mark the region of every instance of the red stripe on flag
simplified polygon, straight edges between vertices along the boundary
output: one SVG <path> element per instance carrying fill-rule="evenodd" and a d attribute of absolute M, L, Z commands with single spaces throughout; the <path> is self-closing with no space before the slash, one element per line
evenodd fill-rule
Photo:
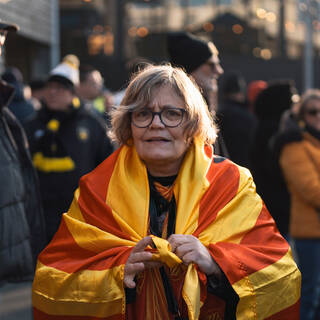
<path fill-rule="evenodd" d="M 299 320 L 300 318 L 300 300 L 298 300 L 295 304 L 269 317 L 264 320 Z"/>
<path fill-rule="evenodd" d="M 242 239 L 240 244 L 249 247 L 254 250 L 257 255 L 261 255 L 261 259 L 257 259 L 254 256 L 246 255 L 242 257 L 247 259 L 245 260 L 249 266 L 251 265 L 254 267 L 252 269 L 248 269 L 249 274 L 250 274 L 265 267 L 274 263 L 283 257 L 287 253 L 289 249 L 289 245 L 280 234 L 273 219 L 264 204 L 261 212 L 257 220 L 255 227 L 248 232 Z M 256 263 L 254 266 L 254 261 Z"/>
<path fill-rule="evenodd" d="M 217 164 L 212 161 L 206 177 L 211 185 L 202 198 L 200 202 L 199 214 L 198 227 L 194 234 L 197 238 L 202 231 L 203 231 L 215 220 L 218 213 L 231 200 L 237 193 L 239 186 L 239 180 L 240 174 L 238 168 L 234 165 L 231 164 L 229 160 L 225 160 Z"/>
<path fill-rule="evenodd" d="M 205 145 L 204 147 L 204 151 L 208 158 L 211 158 L 213 153 L 213 149 L 212 145 Z"/>
<path fill-rule="evenodd" d="M 107 250 L 97 253 L 81 248 L 74 240 L 66 225 L 65 221 L 63 219 L 58 231 L 48 246 L 41 253 L 38 258 L 41 263 L 47 266 L 52 267 L 65 272 L 70 273 L 76 272 L 82 270 L 105 270 L 125 263 L 131 251 L 131 248 L 123 247 L 119 247 Z"/>
<path fill-rule="evenodd" d="M 111 177 L 117 160 L 120 152 L 122 148 L 119 148 L 111 155 L 92 171 L 88 174 L 83 176 L 90 182 L 88 183 L 94 183 L 95 189 L 95 193 L 101 198 L 105 199 L 106 197 L 108 187 L 109 183 Z"/>
<path fill-rule="evenodd" d="M 244 277 L 262 269 L 276 262 L 284 256 L 289 251 L 289 246 L 276 229 L 274 221 L 265 207 L 264 205 L 257 220 L 255 227 L 250 230 L 243 238 L 240 244 L 221 242 L 209 245 L 210 250 L 215 260 L 221 267 L 231 283 L 232 284 L 240 280 Z"/>

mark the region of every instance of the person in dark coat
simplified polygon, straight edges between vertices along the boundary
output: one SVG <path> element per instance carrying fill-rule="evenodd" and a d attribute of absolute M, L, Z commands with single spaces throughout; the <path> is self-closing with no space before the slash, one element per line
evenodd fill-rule
<path fill-rule="evenodd" d="M 224 72 L 224 71 L 220 63 L 219 52 L 213 43 L 205 41 L 189 33 L 181 32 L 168 33 L 167 40 L 167 47 L 170 58 L 170 61 L 173 65 L 181 67 L 185 70 L 187 74 L 191 75 L 194 80 L 201 90 L 202 94 L 206 101 L 211 113 L 215 116 L 217 109 L 218 100 L 217 96 L 218 92 L 218 79 Z M 214 146 L 215 154 L 225 157 L 230 157 L 224 141 L 222 133 L 219 133 Z"/>
<path fill-rule="evenodd" d="M 0 79 L 0 175 L 1 179 L 0 188 L 0 302 L 0 316 L 2 320 L 12 319 L 12 314 L 7 307 L 14 306 L 16 302 L 13 298 L 16 291 L 26 293 L 21 305 L 24 320 L 32 320 L 31 297 L 31 284 L 33 279 L 36 260 L 38 255 L 45 245 L 45 227 L 36 173 L 33 167 L 25 133 L 19 122 L 7 107 L 14 95 L 14 88 Z M 17 30 L 17 26 L 0 21 L 0 49 L 4 44 L 7 32 Z"/>
<path fill-rule="evenodd" d="M 257 126 L 257 120 L 255 116 L 248 111 L 248 107 L 246 99 L 246 83 L 244 78 L 238 73 L 234 72 L 230 72 L 222 76 L 222 81 L 220 87 L 221 91 L 219 107 L 218 113 L 220 121 L 220 129 L 226 145 L 231 160 L 240 165 L 251 169 L 251 164 L 250 157 L 255 133 Z"/>
<path fill-rule="evenodd" d="M 34 79 L 29 83 L 29 86 L 31 90 L 31 99 L 33 106 L 35 110 L 39 110 L 41 107 L 41 101 L 43 100 L 43 96 L 46 83 L 46 79 L 38 78 Z"/>
<path fill-rule="evenodd" d="M 288 236 L 290 202 L 289 194 L 277 160 L 274 152 L 272 148 L 274 136 L 278 131 L 282 114 L 287 110 L 291 108 L 296 90 L 293 82 L 289 80 L 275 80 L 269 83 L 267 88 L 262 91 L 258 96 L 255 103 L 255 112 L 258 119 L 258 127 L 255 135 L 252 153 L 252 173 L 257 187 L 257 191 L 261 196 L 270 212 L 276 222 L 280 232 L 284 237 Z"/>
<path fill-rule="evenodd" d="M 13 67 L 8 67 L 2 75 L 2 79 L 15 88 L 15 92 L 13 98 L 8 106 L 10 110 L 16 117 L 21 123 L 31 116 L 35 111 L 33 106 L 31 102 L 26 100 L 23 90 L 24 88 L 22 74 L 17 68 Z"/>
<path fill-rule="evenodd" d="M 58 66 L 51 71 L 46 86 L 42 108 L 35 113 L 34 117 L 25 123 L 25 128 L 29 139 L 34 165 L 37 170 L 40 180 L 42 200 L 45 216 L 48 237 L 50 241 L 58 228 L 62 214 L 66 212 L 71 202 L 80 177 L 92 170 L 113 152 L 113 148 L 107 135 L 106 123 L 100 117 L 84 107 L 75 93 L 75 85 L 79 82 L 78 59 L 75 55 L 68 55 Z"/>

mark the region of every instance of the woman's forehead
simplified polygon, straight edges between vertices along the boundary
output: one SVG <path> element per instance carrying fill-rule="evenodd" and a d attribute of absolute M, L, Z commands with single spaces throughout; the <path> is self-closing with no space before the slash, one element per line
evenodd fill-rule
<path fill-rule="evenodd" d="M 168 85 L 164 85 L 162 86 L 156 87 L 152 89 L 150 97 L 148 103 L 148 107 L 153 107 L 158 106 L 160 107 L 169 105 L 175 107 L 184 108 L 185 106 L 184 100 L 179 96 L 175 90 L 175 89 Z"/>
<path fill-rule="evenodd" d="M 320 97 L 316 98 L 318 97 L 313 97 L 311 98 L 307 101 L 305 105 L 306 107 L 315 106 L 320 106 Z"/>

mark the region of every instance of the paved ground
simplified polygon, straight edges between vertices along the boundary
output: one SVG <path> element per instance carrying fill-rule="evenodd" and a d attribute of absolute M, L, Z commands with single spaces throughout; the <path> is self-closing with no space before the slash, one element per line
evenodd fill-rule
<path fill-rule="evenodd" d="M 19 284 L 7 284 L 0 288 L 0 320 L 32 320 L 31 297 L 31 283 L 24 282 Z"/>

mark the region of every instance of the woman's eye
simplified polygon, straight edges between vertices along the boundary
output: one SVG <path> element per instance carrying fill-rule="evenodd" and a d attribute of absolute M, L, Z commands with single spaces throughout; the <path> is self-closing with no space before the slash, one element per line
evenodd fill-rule
<path fill-rule="evenodd" d="M 181 116 L 181 112 L 178 110 L 174 110 L 170 109 L 165 111 L 165 116 L 172 118 L 173 117 L 179 117 Z"/>
<path fill-rule="evenodd" d="M 146 110 L 141 110 L 143 111 L 140 111 L 135 114 L 135 117 L 140 118 L 148 117 L 150 113 L 150 112 Z"/>

